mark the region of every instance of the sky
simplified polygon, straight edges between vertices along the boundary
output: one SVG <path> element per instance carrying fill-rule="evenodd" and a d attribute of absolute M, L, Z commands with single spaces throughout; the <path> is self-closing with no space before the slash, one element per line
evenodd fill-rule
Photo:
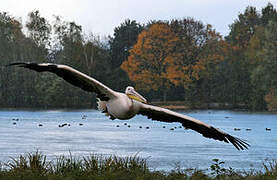
<path fill-rule="evenodd" d="M 201 21 L 205 24 L 210 24 L 219 32 L 223 35 L 228 35 L 229 31 L 229 25 L 233 23 L 237 18 L 239 13 L 243 13 L 247 6 L 255 6 L 259 11 L 270 2 L 277 8 L 277 0 L 141 0 L 137 1 L 131 0 L 46 0 L 1 0 L 0 12 L 7 12 L 12 16 L 20 20 L 24 23 L 26 21 L 28 13 L 35 10 L 39 10 L 40 14 L 51 22 L 54 20 L 54 15 L 60 16 L 67 21 L 73 21 L 79 25 L 81 25 L 85 33 L 92 33 L 96 35 L 103 36 L 113 35 L 114 28 L 118 26 L 127 19 L 134 20 L 142 24 L 150 21 L 151 20 L 160 20 L 181 19 L 187 17 L 192 17 L 197 20 Z"/>

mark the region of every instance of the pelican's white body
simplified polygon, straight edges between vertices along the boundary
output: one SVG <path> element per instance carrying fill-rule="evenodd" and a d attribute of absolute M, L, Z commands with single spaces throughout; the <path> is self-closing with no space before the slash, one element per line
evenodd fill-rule
<path fill-rule="evenodd" d="M 103 101 L 99 102 L 102 103 L 106 105 L 106 109 L 109 115 L 110 115 L 115 118 L 123 120 L 125 120 L 129 119 L 133 117 L 139 112 L 141 103 L 135 100 L 131 99 L 125 94 L 121 93 L 117 93 L 115 98 L 113 98 L 107 101 Z"/>

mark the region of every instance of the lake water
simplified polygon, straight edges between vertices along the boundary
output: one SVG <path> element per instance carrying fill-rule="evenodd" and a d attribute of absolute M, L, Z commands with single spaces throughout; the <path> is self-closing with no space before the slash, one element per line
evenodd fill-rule
<path fill-rule="evenodd" d="M 124 157 L 137 155 L 146 158 L 152 170 L 171 170 L 178 165 L 183 169 L 190 168 L 205 169 L 209 168 L 215 158 L 225 162 L 225 167 L 231 167 L 240 170 L 247 170 L 251 169 L 262 170 L 262 163 L 268 159 L 270 160 L 277 159 L 277 114 L 267 113 L 257 113 L 207 110 L 180 112 L 191 116 L 212 125 L 240 138 L 247 140 L 251 145 L 250 149 L 245 151 L 238 151 L 230 144 L 205 138 L 193 131 L 179 128 L 180 123 L 164 123 L 150 120 L 143 116 L 137 116 L 132 119 L 127 121 L 115 120 L 110 120 L 98 111 L 93 110 L 71 111 L 6 111 L 2 110 L 0 113 L 0 162 L 7 162 L 12 157 L 17 157 L 20 155 L 38 150 L 44 154 L 50 159 L 62 155 L 69 155 L 69 153 L 77 157 L 89 156 L 90 154 L 115 155 Z M 58 127 L 65 123 L 70 124 L 70 126 Z M 240 128 L 240 131 L 235 131 L 234 128 Z M 271 131 L 266 131 L 266 128 L 271 128 Z M 177 127 L 172 131 L 169 129 Z M 247 131 L 247 128 L 252 129 Z"/>

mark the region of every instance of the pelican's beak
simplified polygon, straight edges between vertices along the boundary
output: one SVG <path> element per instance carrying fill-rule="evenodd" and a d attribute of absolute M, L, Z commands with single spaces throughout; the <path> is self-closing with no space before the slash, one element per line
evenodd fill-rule
<path fill-rule="evenodd" d="M 140 102 L 147 104 L 147 100 L 137 92 L 134 90 L 130 91 L 132 92 L 127 93 L 127 96 L 131 99 L 133 99 Z"/>

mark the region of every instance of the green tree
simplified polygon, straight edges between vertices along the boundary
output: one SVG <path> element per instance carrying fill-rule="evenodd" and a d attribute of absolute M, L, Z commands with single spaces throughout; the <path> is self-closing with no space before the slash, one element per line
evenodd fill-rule
<path fill-rule="evenodd" d="M 51 38 L 51 26 L 45 18 L 40 15 L 39 11 L 33 11 L 28 14 L 28 18 L 29 18 L 26 24 L 27 30 L 28 28 L 28 33 L 30 38 L 33 39 L 37 46 L 38 46 L 44 49 L 50 48 Z"/>
<path fill-rule="evenodd" d="M 269 22 L 274 21 L 276 22 L 277 18 L 277 14 L 276 10 L 273 6 L 273 5 L 269 3 L 266 7 L 262 9 L 261 21 L 261 25 L 257 26 L 254 34 L 251 38 L 248 46 L 245 53 L 247 61 L 248 61 L 248 69 L 250 73 L 250 76 L 252 88 L 252 94 L 251 92 L 249 107 L 253 109 L 256 109 L 261 110 L 266 109 L 266 105 L 265 98 L 267 93 L 272 94 L 274 98 L 274 91 L 273 91 L 269 93 L 269 89 L 273 89 L 269 87 L 265 86 L 264 80 L 263 77 L 259 77 L 258 72 L 262 72 L 263 71 L 261 67 L 261 65 L 265 62 L 263 62 L 265 57 L 264 52 L 269 39 L 265 34 L 269 34 L 267 28 Z"/>
<path fill-rule="evenodd" d="M 276 76 L 277 70 L 277 36 L 276 38 L 277 30 L 277 22 L 271 21 L 270 21 L 268 25 L 266 27 L 263 34 L 264 38 L 264 42 L 261 42 L 262 46 L 260 46 L 260 48 L 257 52 L 257 56 L 256 65 L 252 72 L 251 77 L 253 83 L 258 84 L 259 89 L 263 92 L 265 92 L 268 94 L 264 97 L 268 105 L 268 109 L 275 110 L 277 109 L 277 95 L 276 97 L 277 91 L 276 92 L 277 86 L 277 80 Z"/>
<path fill-rule="evenodd" d="M 138 35 L 143 29 L 143 26 L 138 23 L 134 20 L 131 20 L 127 19 L 117 27 L 115 29 L 114 27 L 114 32 L 112 37 L 110 36 L 108 41 L 109 47 L 111 67 L 112 70 L 109 83 L 115 90 L 124 91 L 125 87 L 132 84 L 129 79 L 128 76 L 125 71 L 123 71 L 120 67 L 123 61 L 127 60 L 129 55 L 129 51 L 134 45 L 137 41 Z"/>
<path fill-rule="evenodd" d="M 54 25 L 54 31 L 57 38 L 56 46 L 57 47 L 55 54 L 55 60 L 57 63 L 69 65 L 105 83 L 109 76 L 106 74 L 110 74 L 110 62 L 109 53 L 107 48 L 100 40 L 100 38 L 91 34 L 89 36 L 85 36 L 82 32 L 82 28 L 74 22 L 66 22 L 62 20 L 58 17 L 56 17 L 56 21 Z M 78 88 L 72 86 L 67 83 L 62 81 L 62 82 L 57 82 L 56 86 L 64 90 L 63 97 L 63 106 L 69 106 L 74 107 L 82 105 L 82 107 L 89 107 L 95 104 L 93 101 L 87 101 L 87 99 L 92 99 L 91 94 L 85 92 Z M 82 102 L 88 102 L 86 104 Z M 58 84 L 62 83 L 62 85 Z"/>
<path fill-rule="evenodd" d="M 18 61 L 24 61 L 33 57 L 34 48 L 33 43 L 31 39 L 26 38 L 22 31 L 22 24 L 17 20 L 11 16 L 6 13 L 0 13 L 0 55 L 2 64 L 7 64 L 11 62 Z M 30 80 L 35 78 L 32 75 L 23 73 L 19 70 L 8 69 L 4 68 L 6 69 L 1 69 L 1 97 L 2 105 L 7 107 L 11 106 L 16 107 L 21 106 L 27 102 L 30 104 L 35 103 L 35 99 L 34 96 L 29 96 L 30 92 L 35 92 L 34 87 L 30 85 Z"/>
<path fill-rule="evenodd" d="M 17 58 L 19 53 L 16 53 L 15 49 L 16 45 L 19 40 L 20 39 L 24 37 L 22 32 L 21 29 L 21 25 L 19 21 L 12 17 L 11 17 L 7 12 L 0 13 L 0 50 L 1 64 L 7 64 L 11 61 Z M 15 94 L 17 93 L 14 85 L 13 84 L 14 79 L 16 79 L 13 72 L 9 69 L 6 72 L 4 68 L 1 68 L 0 79 L 0 89 L 1 87 L 0 95 L 1 99 L 0 100 L 0 104 L 3 106 L 8 106 L 12 104 L 13 104 L 13 100 L 15 100 Z"/>
<path fill-rule="evenodd" d="M 128 19 L 127 19 L 117 27 L 114 30 L 114 32 L 113 37 L 109 37 L 110 52 L 112 61 L 112 68 L 116 68 L 120 67 L 120 66 L 125 59 L 126 61 L 129 55 L 129 51 L 137 41 L 138 35 L 143 29 L 143 26 L 142 26 L 134 20 L 132 21 Z"/>
<path fill-rule="evenodd" d="M 53 25 L 55 37 L 56 37 L 55 41 L 56 55 L 56 61 L 59 63 L 67 64 L 78 68 L 81 68 L 81 63 L 83 48 L 83 42 L 82 27 L 74 22 L 69 22 L 63 21 L 60 17 L 56 16 L 55 24 Z"/>
<path fill-rule="evenodd" d="M 234 23 L 229 26 L 230 28 L 230 32 L 228 36 L 227 35 L 226 40 L 234 45 L 236 45 L 240 47 L 241 48 L 246 48 L 248 45 L 250 39 L 253 35 L 255 32 L 256 27 L 261 24 L 261 20 L 260 19 L 261 15 L 257 12 L 256 8 L 249 6 L 251 7 L 247 7 L 243 14 L 242 13 L 238 15 L 238 19 L 236 19 Z"/>
<path fill-rule="evenodd" d="M 225 58 L 227 62 L 222 64 L 221 68 L 223 68 L 222 74 L 221 76 L 226 78 L 225 82 L 228 82 L 229 87 L 227 88 L 229 92 L 227 95 L 228 102 L 229 102 L 235 106 L 241 104 L 250 105 L 251 101 L 253 87 L 251 83 L 249 66 L 251 62 L 246 56 L 246 51 L 248 47 L 250 39 L 254 34 L 257 28 L 261 23 L 261 16 L 255 7 L 247 7 L 244 12 L 238 15 L 238 19 L 235 20 L 233 24 L 230 25 L 230 34 L 226 37 L 226 41 L 234 48 L 229 49 L 233 52 L 228 55 L 230 56 Z"/>
<path fill-rule="evenodd" d="M 87 74 L 99 80 L 101 80 L 104 84 L 108 83 L 112 73 L 111 66 L 110 56 L 108 47 L 102 42 L 101 43 L 100 38 L 99 36 L 95 36 L 91 33 L 86 39 L 84 42 L 83 48 L 83 52 L 85 67 L 87 67 Z"/>
<path fill-rule="evenodd" d="M 88 68 L 86 65 L 84 58 L 84 39 L 82 31 L 82 27 L 74 22 L 63 21 L 60 17 L 56 16 L 55 22 L 53 26 L 55 39 L 53 40 L 55 41 L 54 48 L 55 48 L 54 55 L 54 59 L 56 63 L 69 65 L 81 71 L 86 73 L 88 72 Z M 53 83 L 58 90 L 52 92 L 55 93 L 59 93 L 61 88 L 63 94 L 56 94 L 64 100 L 56 100 L 59 102 L 59 106 L 64 107 L 89 107 L 91 104 L 91 102 L 86 100 L 91 98 L 90 94 L 64 81 L 60 81 Z M 85 102 L 87 103 L 80 103 Z"/>
<path fill-rule="evenodd" d="M 262 9 L 261 23 L 265 26 L 270 22 L 268 21 L 277 21 L 277 12 L 273 5 L 274 4 L 268 3 L 268 5 Z"/>

